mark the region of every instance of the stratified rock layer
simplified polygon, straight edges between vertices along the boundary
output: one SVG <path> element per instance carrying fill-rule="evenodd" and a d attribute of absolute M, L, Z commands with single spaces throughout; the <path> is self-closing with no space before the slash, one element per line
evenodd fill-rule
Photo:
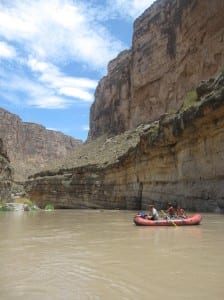
<path fill-rule="evenodd" d="M 135 21 L 132 49 L 119 54 L 108 66 L 108 75 L 101 80 L 96 90 L 94 102 L 91 109 L 90 131 L 87 144 L 83 146 L 82 152 L 62 163 L 57 169 L 36 174 L 26 184 L 26 189 L 32 200 L 42 207 L 49 202 L 60 208 L 99 208 L 144 209 L 152 202 L 159 208 L 163 208 L 169 200 L 189 210 L 212 211 L 224 210 L 224 77 L 222 72 L 224 64 L 224 1 L 216 0 L 158 0 Z"/>
<path fill-rule="evenodd" d="M 216 75 L 222 70 L 224 63 L 224 1 L 216 0 L 158 0 L 135 21 L 134 26 L 133 44 L 131 50 L 123 52 L 108 65 L 108 75 L 101 80 L 96 90 L 95 99 L 91 109 L 89 140 L 93 140 L 103 134 L 110 135 L 119 134 L 127 130 L 136 128 L 140 124 L 145 124 L 157 120 L 165 113 L 176 112 L 182 105 L 186 94 L 197 86 L 200 81 Z"/>
<path fill-rule="evenodd" d="M 97 143 L 93 141 L 94 147 L 90 153 L 91 158 L 88 162 L 88 153 L 83 157 L 73 157 L 74 168 L 70 161 L 70 167 L 65 163 L 63 168 L 36 174 L 26 184 L 26 189 L 32 200 L 42 207 L 51 202 L 58 208 L 96 208 L 145 209 L 149 203 L 155 203 L 158 208 L 163 208 L 168 201 L 174 201 L 189 210 L 212 211 L 224 210 L 224 77 L 221 73 L 219 77 L 200 84 L 195 93 L 197 97 L 190 104 L 187 97 L 180 111 L 175 114 L 167 114 L 159 120 L 146 125 L 139 126 L 136 130 L 127 132 L 121 135 L 106 140 L 96 147 Z M 96 156 L 95 165 L 93 158 L 95 152 Z"/>
<path fill-rule="evenodd" d="M 46 129 L 45 127 L 34 123 L 22 122 L 19 117 L 3 109 L 0 109 L 0 137 L 3 141 L 12 165 L 15 170 L 14 175 L 16 180 L 24 180 L 29 175 L 44 167 L 49 160 L 60 159 L 62 158 L 82 144 L 81 141 L 65 135 L 60 132 Z"/>

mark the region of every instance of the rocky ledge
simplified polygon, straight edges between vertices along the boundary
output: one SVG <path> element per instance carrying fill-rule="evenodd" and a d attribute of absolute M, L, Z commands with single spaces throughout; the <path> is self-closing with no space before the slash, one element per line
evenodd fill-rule
<path fill-rule="evenodd" d="M 182 106 L 176 113 L 163 115 L 160 119 L 151 123 L 138 126 L 134 131 L 129 131 L 111 138 L 101 137 L 93 142 L 89 142 L 80 147 L 79 151 L 68 157 L 55 168 L 49 169 L 31 176 L 24 186 L 31 200 L 35 202 L 38 206 L 43 207 L 48 203 L 54 204 L 55 208 L 87 208 L 130 209 L 145 209 L 149 203 L 154 203 L 159 208 L 164 206 L 167 201 L 174 201 L 188 210 L 213 211 L 224 211 L 224 91 L 224 73 L 215 78 L 201 82 L 197 89 L 187 94 Z"/>

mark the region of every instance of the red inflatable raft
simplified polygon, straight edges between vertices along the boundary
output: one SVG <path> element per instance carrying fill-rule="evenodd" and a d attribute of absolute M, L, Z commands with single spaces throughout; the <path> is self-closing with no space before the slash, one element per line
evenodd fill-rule
<path fill-rule="evenodd" d="M 153 220 L 149 220 L 137 215 L 137 216 L 134 217 L 134 220 L 133 220 L 136 225 L 143 226 L 172 226 L 195 225 L 199 225 L 201 221 L 202 217 L 200 214 L 194 214 L 184 219 L 183 218 L 175 219 L 165 219 Z"/>

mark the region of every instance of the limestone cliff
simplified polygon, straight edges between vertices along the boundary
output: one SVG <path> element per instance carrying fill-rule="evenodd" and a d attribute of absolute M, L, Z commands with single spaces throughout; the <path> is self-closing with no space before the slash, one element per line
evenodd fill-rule
<path fill-rule="evenodd" d="M 3 109 L 0 109 L 0 137 L 3 141 L 12 165 L 15 171 L 14 174 L 16 180 L 23 180 L 29 175 L 44 167 L 49 160 L 52 160 L 62 158 L 82 144 L 81 141 L 65 135 L 60 132 L 49 130 L 39 124 L 24 122 L 17 116 Z"/>
<path fill-rule="evenodd" d="M 216 0 L 158 0 L 135 21 L 132 47 L 129 51 L 125 51 L 109 64 L 108 73 L 100 82 L 96 90 L 95 99 L 91 109 L 89 140 L 93 140 L 103 134 L 112 135 L 118 134 L 126 130 L 133 129 L 140 124 L 145 124 L 157 120 L 165 113 L 174 112 L 180 108 L 186 93 L 195 88 L 200 81 L 216 75 L 221 71 L 224 64 L 224 1 Z"/>
<path fill-rule="evenodd" d="M 82 151 L 60 165 L 54 170 L 38 173 L 30 178 L 26 183 L 26 189 L 32 200 L 42 207 L 50 202 L 59 208 L 100 208 L 145 209 L 149 203 L 155 203 L 158 208 L 163 208 L 168 201 L 174 201 L 188 210 L 213 211 L 224 210 L 224 75 L 222 74 L 216 78 L 200 84 L 195 92 L 195 98 L 187 96 L 180 110 L 174 114 L 167 114 L 159 120 L 146 125 L 141 125 L 133 131 L 127 131 L 123 134 L 107 139 L 100 138 L 83 146 Z"/>
<path fill-rule="evenodd" d="M 10 165 L 10 162 L 3 144 L 2 140 L 0 138 L 0 202 L 4 201 L 8 202 L 11 198 L 11 194 L 12 178 L 13 173 L 12 169 Z"/>
<path fill-rule="evenodd" d="M 149 203 L 155 203 L 158 208 L 163 208 L 168 201 L 175 201 L 188 210 L 209 211 L 224 211 L 224 59 L 224 1 L 216 0 L 158 0 L 135 21 L 132 48 L 119 54 L 108 66 L 108 75 L 101 80 L 96 90 L 94 102 L 91 109 L 91 118 L 88 142 L 76 152 L 61 162 L 57 166 L 31 176 L 26 183 L 26 190 L 32 200 L 42 207 L 49 202 L 60 208 L 98 208 L 145 209 Z"/>

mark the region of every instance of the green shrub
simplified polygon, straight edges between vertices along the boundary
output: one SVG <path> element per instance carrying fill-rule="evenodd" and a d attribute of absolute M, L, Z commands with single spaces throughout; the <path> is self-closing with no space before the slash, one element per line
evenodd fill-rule
<path fill-rule="evenodd" d="M 8 211 L 11 209 L 8 209 L 5 205 L 7 201 L 3 199 L 1 199 L 0 204 L 0 211 Z"/>
<path fill-rule="evenodd" d="M 54 210 L 54 205 L 52 204 L 47 204 L 44 209 L 47 210 Z"/>
<path fill-rule="evenodd" d="M 13 211 L 13 208 L 11 207 L 4 206 L 0 205 L 0 211 Z"/>
<path fill-rule="evenodd" d="M 196 91 L 197 90 L 193 90 L 189 92 L 188 92 L 185 99 L 180 111 L 181 111 L 181 112 L 186 110 L 190 108 L 190 107 L 195 105 L 198 99 L 198 95 Z"/>

